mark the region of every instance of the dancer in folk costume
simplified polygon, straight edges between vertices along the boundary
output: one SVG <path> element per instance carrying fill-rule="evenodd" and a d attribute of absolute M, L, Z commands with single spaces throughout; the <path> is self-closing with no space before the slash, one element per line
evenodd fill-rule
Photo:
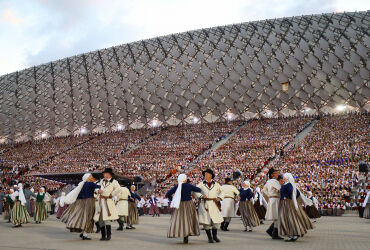
<path fill-rule="evenodd" d="M 321 217 L 319 210 L 319 203 L 317 199 L 313 196 L 312 192 L 309 191 L 307 194 L 308 194 L 308 198 L 312 201 L 313 204 L 308 206 L 306 206 L 306 212 L 309 218 L 314 219 L 313 223 L 314 222 L 316 221 L 314 220 Z"/>
<path fill-rule="evenodd" d="M 12 194 L 14 198 L 14 204 L 11 213 L 11 220 L 14 226 L 12 227 L 22 227 L 22 224 L 26 224 L 30 222 L 30 217 L 25 206 L 26 204 L 26 200 L 24 195 L 22 183 L 18 183 L 18 191 L 16 191 Z"/>
<path fill-rule="evenodd" d="M 40 224 L 40 223 L 48 218 L 47 210 L 46 209 L 46 205 L 44 201 L 45 197 L 45 190 L 44 188 L 40 188 L 39 192 L 37 193 L 36 200 L 35 210 L 34 219 L 36 223 L 36 224 Z"/>
<path fill-rule="evenodd" d="M 116 193 L 116 206 L 117 212 L 119 217 L 117 221 L 119 225 L 120 226 L 116 229 L 119 231 L 122 231 L 124 222 L 128 216 L 129 214 L 129 208 L 128 201 L 130 197 L 130 192 L 128 188 L 123 186 L 121 186 L 119 190 Z"/>
<path fill-rule="evenodd" d="M 62 192 L 60 197 L 57 199 L 56 206 L 56 218 L 59 219 L 60 219 L 65 210 L 66 210 L 68 206 L 69 205 L 65 203 L 65 199 L 66 195 L 65 192 Z"/>
<path fill-rule="evenodd" d="M 52 209 L 52 202 L 53 198 L 52 197 L 47 190 L 45 186 L 42 188 L 44 188 L 45 196 L 43 201 L 45 204 L 46 209 L 47 213 L 53 214 Z"/>
<path fill-rule="evenodd" d="M 364 207 L 363 218 L 368 219 L 370 219 L 370 191 L 368 191 L 365 199 L 364 200 L 364 201 L 362 204 L 363 209 Z"/>
<path fill-rule="evenodd" d="M 5 198 L 4 213 L 4 219 L 9 221 L 6 222 L 9 223 L 11 222 L 11 212 L 14 204 L 14 200 L 15 198 L 13 194 L 14 193 L 14 189 L 9 189 L 8 193 Z"/>
<path fill-rule="evenodd" d="M 158 203 L 158 199 L 153 195 L 152 194 L 150 200 L 149 198 L 150 207 L 149 214 L 153 217 L 157 216 L 160 217 L 159 211 L 157 203 Z"/>
<path fill-rule="evenodd" d="M 69 205 L 62 215 L 61 220 L 62 222 L 66 223 L 66 227 L 72 232 L 76 232 L 80 233 L 80 237 L 84 240 L 92 240 L 88 237 L 88 233 L 93 233 L 94 221 L 93 219 L 95 211 L 95 204 L 94 191 L 101 187 L 95 183 L 95 179 L 92 174 L 86 173 L 82 178 L 82 180 L 77 187 L 67 194 L 64 200 L 64 203 Z"/>
<path fill-rule="evenodd" d="M 271 239 L 275 239 L 279 240 L 284 238 L 279 237 L 278 232 L 279 223 L 278 225 L 279 215 L 279 210 L 280 194 L 280 190 L 281 186 L 278 180 L 277 179 L 279 175 L 278 171 L 277 171 L 272 168 L 268 171 L 269 179 L 266 183 L 262 191 L 268 198 L 268 202 L 265 220 L 272 220 L 273 222 L 266 232 L 273 238 Z"/>
<path fill-rule="evenodd" d="M 145 202 L 146 204 L 144 197 L 142 197 L 138 203 L 137 205 L 138 209 L 139 216 L 143 216 L 145 213 Z"/>
<path fill-rule="evenodd" d="M 204 228 L 207 234 L 208 240 L 209 243 L 220 242 L 220 240 L 217 235 L 218 230 L 221 224 L 224 220 L 221 213 L 221 206 L 220 201 L 223 200 L 224 196 L 220 185 L 213 180 L 215 176 L 213 171 L 210 169 L 208 169 L 202 172 L 205 180 L 197 185 L 201 190 L 201 194 L 197 193 L 195 194 L 202 199 L 198 209 L 199 217 L 199 222 Z"/>
<path fill-rule="evenodd" d="M 96 212 L 95 210 L 94 220 L 99 222 L 100 229 L 102 238 L 100 240 L 104 241 L 105 240 L 109 241 L 111 238 L 111 222 L 116 220 L 119 218 L 115 204 L 113 200 L 113 196 L 116 196 L 121 188 L 117 180 L 113 178 L 114 174 L 112 168 L 106 168 L 103 172 L 104 178 L 98 183 L 101 187 L 98 193 L 99 193 Z"/>
<path fill-rule="evenodd" d="M 187 245 L 189 236 L 198 236 L 200 235 L 198 215 L 196 211 L 195 205 L 193 201 L 191 196 L 192 192 L 196 192 L 200 193 L 201 189 L 186 182 L 187 178 L 185 174 L 180 174 L 178 177 L 178 184 L 167 192 L 166 197 L 171 200 L 172 199 L 170 206 L 174 209 L 171 216 L 170 224 L 169 229 L 167 235 L 168 238 L 176 238 L 180 237 L 183 238 L 183 242 Z"/>
<path fill-rule="evenodd" d="M 132 225 L 137 225 L 139 222 L 139 217 L 138 208 L 136 202 L 137 200 L 138 202 L 142 199 L 141 198 L 138 194 L 135 193 L 136 188 L 135 185 L 131 185 L 130 190 L 130 196 L 128 202 L 128 216 L 126 217 L 127 221 L 126 222 L 127 224 L 126 229 L 137 229 Z"/>
<path fill-rule="evenodd" d="M 259 218 L 260 222 L 260 224 L 264 224 L 263 222 L 265 218 L 266 214 L 267 202 L 261 192 L 260 187 L 257 187 L 255 191 L 254 202 L 254 207 L 257 214 Z"/>
<path fill-rule="evenodd" d="M 259 218 L 254 208 L 253 203 L 253 193 L 251 188 L 250 187 L 250 182 L 247 180 L 242 183 L 242 188 L 240 191 L 240 198 L 239 209 L 243 223 L 245 227 L 245 232 L 250 232 L 254 229 L 252 228 L 260 225 L 260 223 Z"/>
<path fill-rule="evenodd" d="M 32 198 L 36 198 L 36 196 L 32 190 L 31 191 L 30 186 L 28 183 L 24 185 L 24 191 L 26 202 L 26 208 L 28 212 L 31 217 L 33 216 L 33 211 L 31 209 L 31 202 Z"/>
<path fill-rule="evenodd" d="M 297 200 L 297 190 L 295 182 L 293 177 L 290 173 L 285 173 L 284 178 L 285 184 L 281 188 L 280 192 L 281 196 L 280 200 L 279 219 L 279 231 L 280 235 L 288 237 L 287 241 L 296 241 L 300 237 L 307 233 L 307 230 L 301 217 L 299 213 L 299 206 Z"/>
<path fill-rule="evenodd" d="M 225 185 L 221 186 L 221 189 L 223 193 L 224 197 L 223 201 L 221 203 L 221 212 L 224 219 L 224 220 L 221 224 L 221 230 L 225 231 L 229 231 L 228 227 L 231 221 L 231 217 L 235 217 L 235 202 L 236 198 L 239 194 L 239 190 L 234 186 L 231 179 L 226 177 L 225 181 Z"/>
<path fill-rule="evenodd" d="M 30 199 L 29 204 L 30 202 L 30 216 L 33 217 L 35 212 L 35 211 L 36 195 L 34 191 L 34 188 L 31 188 L 30 190 L 34 195 L 35 196 L 31 196 Z"/>

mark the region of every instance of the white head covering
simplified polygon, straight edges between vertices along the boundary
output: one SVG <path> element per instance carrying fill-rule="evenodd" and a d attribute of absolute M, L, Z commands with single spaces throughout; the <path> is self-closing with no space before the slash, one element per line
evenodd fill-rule
<path fill-rule="evenodd" d="M 87 173 L 83 175 L 82 180 L 78 185 L 78 186 L 65 196 L 64 203 L 69 204 L 71 204 L 75 202 L 83 186 L 91 174 L 92 173 Z"/>
<path fill-rule="evenodd" d="M 26 201 L 23 190 L 23 186 L 22 183 L 20 183 L 18 184 L 19 194 L 19 200 L 20 200 L 22 205 L 24 206 L 26 203 Z"/>
<path fill-rule="evenodd" d="M 246 189 L 250 187 L 250 182 L 247 180 L 245 180 L 244 183 L 247 187 Z"/>
<path fill-rule="evenodd" d="M 42 194 L 45 192 L 45 188 L 41 187 L 40 190 L 42 191 L 38 191 Z"/>
<path fill-rule="evenodd" d="M 282 176 L 286 179 L 287 179 L 288 183 L 290 183 L 293 187 L 292 200 L 294 205 L 297 210 L 298 208 L 298 206 L 296 198 L 297 192 L 296 184 L 295 183 L 294 178 L 291 173 L 286 173 Z"/>
<path fill-rule="evenodd" d="M 14 193 L 14 189 L 10 189 L 9 191 L 13 193 Z"/>
<path fill-rule="evenodd" d="M 181 197 L 182 185 L 185 181 L 187 178 L 188 177 L 184 174 L 180 174 L 178 177 L 178 186 L 171 202 L 171 203 L 170 207 L 175 208 L 179 208 L 180 203 L 181 201 Z"/>

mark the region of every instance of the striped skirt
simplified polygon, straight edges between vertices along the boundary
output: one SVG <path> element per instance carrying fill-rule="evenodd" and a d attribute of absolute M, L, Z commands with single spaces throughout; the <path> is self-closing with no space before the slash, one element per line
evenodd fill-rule
<path fill-rule="evenodd" d="M 256 212 L 252 203 L 252 202 L 248 201 L 240 201 L 239 204 L 239 209 L 241 216 L 241 218 L 245 227 L 246 229 L 248 225 L 250 227 L 255 227 L 260 225 L 260 220 Z"/>
<path fill-rule="evenodd" d="M 305 226 L 306 230 L 310 230 L 314 228 L 314 227 L 309 218 L 307 214 L 304 210 L 302 206 L 300 204 L 298 207 L 298 211 L 299 217 L 303 225 Z"/>
<path fill-rule="evenodd" d="M 265 219 L 266 212 L 266 208 L 257 201 L 256 201 L 254 205 L 255 210 L 260 220 Z"/>
<path fill-rule="evenodd" d="M 95 211 L 95 198 L 88 198 L 86 199 L 78 199 L 67 208 L 62 215 L 61 220 L 62 222 L 66 223 L 66 228 L 70 230 L 70 232 L 80 232 L 84 231 L 88 233 L 92 233 L 94 226 L 94 221 L 93 219 Z"/>
<path fill-rule="evenodd" d="M 35 210 L 34 219 L 36 222 L 40 222 L 46 220 L 48 217 L 45 204 L 44 202 L 36 202 L 35 206 Z"/>
<path fill-rule="evenodd" d="M 124 222 L 131 225 L 135 225 L 139 223 L 139 216 L 137 207 L 135 202 L 128 202 L 128 216 L 125 216 Z"/>
<path fill-rule="evenodd" d="M 33 217 L 34 216 L 35 208 L 35 203 L 36 203 L 34 199 L 31 199 L 30 202 L 30 216 Z"/>
<path fill-rule="evenodd" d="M 11 211 L 11 220 L 14 225 L 25 224 L 30 222 L 30 217 L 26 209 L 26 207 L 21 204 L 21 201 L 16 201 Z"/>
<path fill-rule="evenodd" d="M 181 201 L 178 209 L 174 209 L 171 215 L 170 223 L 167 235 L 168 238 L 177 238 L 191 236 L 199 236 L 200 234 L 198 215 L 195 208 L 194 202 L 191 200 L 189 201 Z"/>
<path fill-rule="evenodd" d="M 314 205 L 310 205 L 312 206 L 306 206 L 306 212 L 309 218 L 313 219 L 318 218 L 322 217 L 321 216 L 319 212 Z"/>
<path fill-rule="evenodd" d="M 294 205 L 292 200 L 288 199 L 285 199 L 280 201 L 279 213 L 279 235 L 292 237 L 293 236 L 298 236 L 302 237 L 303 235 L 307 233 L 307 229 L 303 223 L 302 219 L 299 214 L 298 209 L 296 209 Z"/>
<path fill-rule="evenodd" d="M 66 204 L 62 207 L 59 206 L 56 214 L 56 218 L 59 219 L 60 219 L 65 210 L 67 209 L 68 205 Z"/>

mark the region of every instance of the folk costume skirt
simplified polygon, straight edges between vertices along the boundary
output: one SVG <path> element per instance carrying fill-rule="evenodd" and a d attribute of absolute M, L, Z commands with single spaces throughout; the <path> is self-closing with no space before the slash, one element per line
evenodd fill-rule
<path fill-rule="evenodd" d="M 14 225 L 25 224 L 30 222 L 30 217 L 27 211 L 26 207 L 21 204 L 21 201 L 16 201 L 11 211 L 11 221 Z"/>
<path fill-rule="evenodd" d="M 322 217 L 321 216 L 319 212 L 314 205 L 310 205 L 312 206 L 306 206 L 306 212 L 309 218 L 313 219 L 318 218 Z"/>
<path fill-rule="evenodd" d="M 193 201 L 192 200 L 188 201 L 181 201 L 178 209 L 174 209 L 171 215 L 170 223 L 167 236 L 169 238 L 176 238 L 192 236 L 199 236 L 200 234 L 198 215 Z"/>
<path fill-rule="evenodd" d="M 46 206 L 44 202 L 36 202 L 35 207 L 34 221 L 39 222 L 46 220 L 48 217 L 46 209 Z"/>
<path fill-rule="evenodd" d="M 94 222 L 93 218 L 95 213 L 95 198 L 88 198 L 86 199 L 79 199 L 70 205 L 68 207 L 64 212 L 61 218 L 62 222 L 66 223 L 66 227 L 72 232 L 80 232 L 84 231 L 88 233 L 92 233 L 94 226 Z"/>
<path fill-rule="evenodd" d="M 260 220 L 265 219 L 266 212 L 266 208 L 262 205 L 261 206 L 258 200 L 257 200 L 254 205 L 255 210 Z"/>
<path fill-rule="evenodd" d="M 241 216 L 241 218 L 245 227 L 246 229 L 248 225 L 250 227 L 255 227 L 260 225 L 260 220 L 256 212 L 252 203 L 253 202 L 246 200 L 248 201 L 243 201 L 239 202 L 239 209 Z"/>
<path fill-rule="evenodd" d="M 288 199 L 285 199 L 280 201 L 279 214 L 279 234 L 282 236 L 286 236 L 290 237 L 297 236 L 303 237 L 302 236 L 307 233 L 307 231 L 306 227 L 303 222 L 302 218 L 300 216 L 298 210 L 300 209 L 296 209 L 294 205 L 292 200 Z"/>
<path fill-rule="evenodd" d="M 124 222 L 129 224 L 131 225 L 135 225 L 139 223 L 139 216 L 137 207 L 135 202 L 130 202 L 129 200 L 128 205 L 128 215 L 129 216 L 125 217 Z"/>
<path fill-rule="evenodd" d="M 62 207 L 59 206 L 57 211 L 56 216 L 57 219 L 61 219 L 61 217 L 64 212 L 68 207 L 68 205 L 66 204 Z"/>

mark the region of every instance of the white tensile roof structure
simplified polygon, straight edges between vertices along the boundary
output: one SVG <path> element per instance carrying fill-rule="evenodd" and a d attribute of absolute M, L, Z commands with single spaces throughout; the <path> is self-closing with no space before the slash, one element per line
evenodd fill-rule
<path fill-rule="evenodd" d="M 33 67 L 0 77 L 0 140 L 9 142 L 47 136 L 56 136 L 77 133 L 110 130 L 118 127 L 135 128 L 148 126 L 171 125 L 183 122 L 212 122 L 232 117 L 241 119 L 263 114 L 288 115 L 304 110 L 316 112 L 328 112 L 339 104 L 359 110 L 367 109 L 369 105 L 369 46 L 370 11 L 314 15 L 258 21 L 197 30 L 140 41 L 87 53 Z"/>

